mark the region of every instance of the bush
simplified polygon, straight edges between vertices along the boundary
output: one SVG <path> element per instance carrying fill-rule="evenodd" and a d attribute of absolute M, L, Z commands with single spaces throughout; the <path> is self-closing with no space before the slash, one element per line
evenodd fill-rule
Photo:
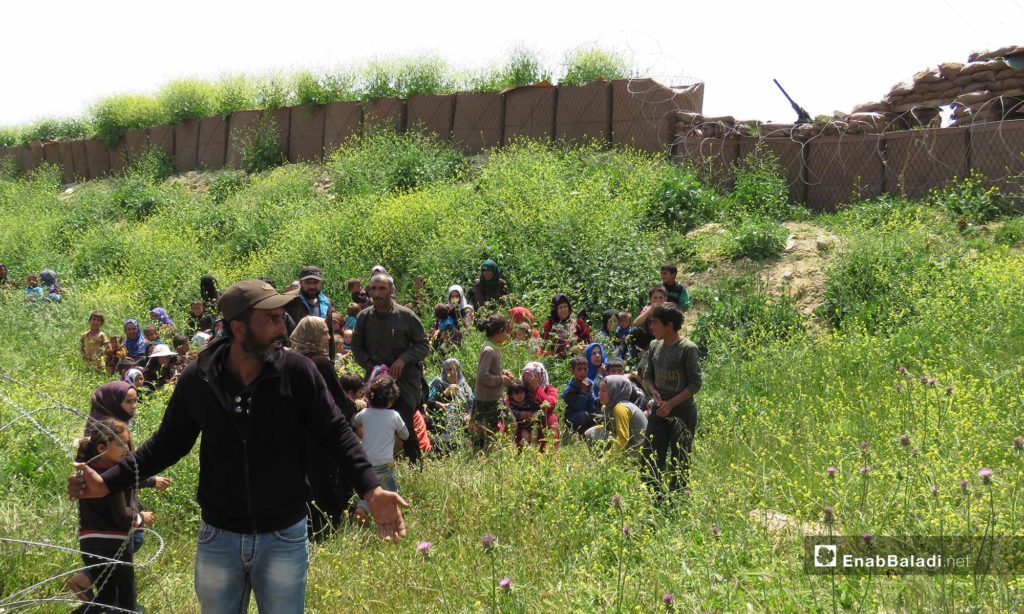
<path fill-rule="evenodd" d="M 759 260 L 778 256 L 785 247 L 788 232 L 786 228 L 773 220 L 765 219 L 749 218 L 740 223 L 732 232 L 732 237 L 735 243 L 735 249 L 731 255 L 733 259 L 747 257 L 753 260 Z"/>
<path fill-rule="evenodd" d="M 208 185 L 208 190 L 211 197 L 215 203 L 222 203 L 229 197 L 246 187 L 250 182 L 249 175 L 245 172 L 240 170 L 226 169 L 225 170 L 213 176 Z"/>
<path fill-rule="evenodd" d="M 19 127 L 0 127 L 0 147 L 10 147 L 20 145 L 26 142 L 22 135 L 23 129 Z"/>
<path fill-rule="evenodd" d="M 177 124 L 190 120 L 214 115 L 218 111 L 217 96 L 218 92 L 216 87 L 208 82 L 192 79 L 185 79 L 168 82 L 157 94 L 157 99 L 162 107 L 164 114 L 170 123 Z"/>
<path fill-rule="evenodd" d="M 662 227 L 672 230 L 685 232 L 715 219 L 721 199 L 715 191 L 702 182 L 695 171 L 691 167 L 668 165 L 649 203 L 645 216 L 645 226 L 650 227 Z"/>
<path fill-rule="evenodd" d="M 89 112 L 97 137 L 105 143 L 109 148 L 113 148 L 127 131 L 166 123 L 167 119 L 162 106 L 153 98 L 137 95 L 117 95 L 102 100 L 92 107 Z"/>
<path fill-rule="evenodd" d="M 713 289 L 708 298 L 708 309 L 700 314 L 693 331 L 691 338 L 705 356 L 712 352 L 725 354 L 736 352 L 743 356 L 749 356 L 776 342 L 788 340 L 806 332 L 802 319 L 791 300 L 786 297 L 772 300 L 754 278 L 736 277 Z"/>
<path fill-rule="evenodd" d="M 484 71 L 469 78 L 467 88 L 481 92 L 495 92 L 540 82 L 552 80 L 550 73 L 544 69 L 538 55 L 531 50 L 520 47 L 513 50 L 504 64 L 500 68 Z"/>
<path fill-rule="evenodd" d="M 998 243 L 1013 246 L 1020 245 L 1024 240 L 1024 217 L 1014 217 L 1009 219 L 1001 226 L 996 229 L 993 234 L 993 240 Z"/>
<path fill-rule="evenodd" d="M 149 149 L 126 168 L 121 176 L 115 179 L 111 198 L 116 207 L 130 220 L 143 220 L 153 213 L 159 205 L 167 199 L 168 189 L 161 183 L 173 170 L 169 159 L 162 150 Z"/>
<path fill-rule="evenodd" d="M 255 101 L 256 89 L 255 85 L 251 79 L 244 75 L 227 75 L 215 83 L 216 93 L 214 114 L 225 116 L 238 111 L 254 109 L 256 105 Z"/>
<path fill-rule="evenodd" d="M 997 187 L 984 187 L 985 178 L 975 170 L 969 176 L 942 189 L 935 189 L 930 192 L 928 199 L 936 207 L 949 213 L 967 223 L 982 223 L 1013 212 L 1017 209 L 1012 202 L 1004 198 Z"/>
<path fill-rule="evenodd" d="M 616 52 L 605 50 L 595 47 L 573 49 L 566 59 L 566 74 L 560 81 L 560 85 L 575 86 L 582 86 L 601 79 L 609 81 L 628 78 L 635 72 L 628 59 Z"/>
<path fill-rule="evenodd" d="M 291 106 L 296 99 L 289 79 L 280 74 L 269 74 L 255 80 L 253 99 L 253 107 L 257 109 L 272 110 Z"/>
<path fill-rule="evenodd" d="M 933 248 L 926 232 L 919 229 L 906 228 L 880 233 L 867 230 L 858 235 L 839 253 L 825 272 L 828 278 L 825 290 L 825 299 L 819 310 L 819 315 L 836 328 L 863 329 L 870 333 L 886 331 L 906 321 L 915 312 L 914 297 L 921 284 L 927 284 L 936 271 L 928 255 Z"/>
<path fill-rule="evenodd" d="M 394 191 L 412 190 L 430 182 L 452 179 L 461 176 L 468 165 L 465 156 L 448 144 L 414 132 L 403 135 L 381 128 L 350 140 L 337 150 L 328 156 L 326 163 L 334 182 L 334 191 L 340 197 L 371 194 L 384 194 Z"/>
<path fill-rule="evenodd" d="M 22 142 L 27 143 L 33 141 L 66 141 L 83 139 L 88 136 L 90 129 L 87 123 L 81 120 L 72 118 L 62 119 L 45 119 L 34 123 L 24 129 L 21 134 Z"/>
<path fill-rule="evenodd" d="M 287 157 L 280 147 L 277 122 L 272 113 L 263 112 L 255 123 L 239 131 L 234 137 L 234 143 L 240 153 L 240 161 L 242 169 L 249 173 L 261 172 L 288 162 Z"/>
<path fill-rule="evenodd" d="M 792 209 L 789 202 L 789 188 L 782 168 L 773 152 L 760 147 L 734 165 L 735 185 L 730 197 L 731 205 L 729 215 L 736 219 L 744 219 L 749 216 L 765 217 L 777 220 L 782 220 L 788 217 Z"/>
<path fill-rule="evenodd" d="M 446 94 L 455 91 L 452 80 L 449 76 L 450 71 L 447 64 L 442 58 L 435 56 L 425 56 L 409 58 L 399 63 L 396 72 L 396 88 L 400 97 L 407 98 L 417 95 Z"/>
<path fill-rule="evenodd" d="M 341 100 L 351 100 L 356 98 L 354 90 L 355 80 L 353 76 L 345 73 L 315 75 L 309 71 L 301 71 L 294 76 L 294 88 L 298 104 L 305 104 L 322 105 Z"/>

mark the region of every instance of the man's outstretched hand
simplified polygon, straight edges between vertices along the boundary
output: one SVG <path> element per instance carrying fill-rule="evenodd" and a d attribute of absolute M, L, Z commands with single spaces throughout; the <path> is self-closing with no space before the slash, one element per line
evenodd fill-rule
<path fill-rule="evenodd" d="M 77 473 L 68 478 L 67 489 L 69 498 L 73 500 L 95 498 L 99 498 L 107 495 L 110 491 L 100 475 L 85 463 L 74 463 Z"/>
<path fill-rule="evenodd" d="M 385 541 L 394 543 L 406 536 L 406 529 L 401 508 L 409 508 L 409 503 L 397 493 L 387 491 L 378 486 L 364 496 L 377 527 L 378 536 Z"/>

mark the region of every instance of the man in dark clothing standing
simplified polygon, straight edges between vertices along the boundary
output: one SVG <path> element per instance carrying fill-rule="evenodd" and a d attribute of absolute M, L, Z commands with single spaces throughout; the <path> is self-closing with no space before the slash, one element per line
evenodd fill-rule
<path fill-rule="evenodd" d="M 361 311 L 357 316 L 352 341 L 352 351 L 357 362 L 369 374 L 378 365 L 386 365 L 399 386 L 400 396 L 393 408 L 400 414 L 410 433 L 414 433 L 413 416 L 421 401 L 422 391 L 422 363 L 429 351 L 429 344 L 421 322 L 413 312 L 393 301 L 394 285 L 393 279 L 384 273 L 372 276 L 369 289 L 372 306 Z M 418 461 L 420 453 L 417 437 L 408 437 L 404 444 L 405 454 L 410 461 Z"/>
<path fill-rule="evenodd" d="M 400 507 L 408 505 L 400 496 L 382 489 L 355 434 L 331 398 L 323 379 L 309 358 L 284 350 L 284 308 L 296 297 L 278 294 L 269 284 L 249 279 L 226 289 L 218 303 L 226 323 L 224 336 L 210 344 L 183 372 L 155 434 L 137 450 L 100 475 L 85 464 L 75 463 L 80 475 L 69 478 L 68 493 L 72 499 L 100 497 L 132 487 L 141 476 L 155 475 L 187 455 L 201 433 L 197 498 L 201 512 L 194 583 L 202 612 L 247 612 L 250 590 L 255 592 L 261 613 L 303 613 L 308 561 L 306 451 L 308 441 L 330 454 L 355 490 L 367 500 L 382 539 L 395 541 L 406 535 Z"/>
<path fill-rule="evenodd" d="M 320 268 L 315 266 L 305 266 L 300 270 L 299 277 L 300 288 L 298 296 L 299 300 L 291 304 L 287 308 L 288 313 L 297 325 L 302 319 L 309 315 L 312 315 L 327 319 L 331 305 L 331 301 L 322 291 L 322 273 Z"/>

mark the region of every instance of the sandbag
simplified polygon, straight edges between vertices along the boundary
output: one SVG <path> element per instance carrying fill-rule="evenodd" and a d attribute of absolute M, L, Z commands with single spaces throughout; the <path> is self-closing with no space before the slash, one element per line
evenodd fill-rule
<path fill-rule="evenodd" d="M 981 72 L 991 72 L 995 73 L 1007 67 L 1007 64 L 1002 59 L 993 59 L 981 62 L 973 62 L 966 65 L 961 69 L 961 75 L 967 74 L 972 75 Z"/>
<path fill-rule="evenodd" d="M 1015 45 L 998 48 L 997 50 L 976 52 L 969 55 L 969 62 L 973 62 L 991 60 L 991 59 L 1024 53 L 1024 47 Z"/>
<path fill-rule="evenodd" d="M 883 101 L 863 103 L 853 106 L 852 113 L 884 113 L 890 110 L 890 105 Z"/>
<path fill-rule="evenodd" d="M 986 101 L 992 98 L 993 94 L 986 90 L 985 91 L 981 91 L 966 93 L 959 96 L 953 101 L 960 104 L 966 106 L 970 106 L 977 103 Z"/>
<path fill-rule="evenodd" d="M 951 62 L 945 63 L 939 65 L 937 70 L 942 77 L 946 79 L 953 79 L 959 75 L 964 65 L 962 63 Z"/>

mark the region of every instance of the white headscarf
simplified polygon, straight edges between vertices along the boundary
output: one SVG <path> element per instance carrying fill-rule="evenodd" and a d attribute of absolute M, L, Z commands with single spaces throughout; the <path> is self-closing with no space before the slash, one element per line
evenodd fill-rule
<path fill-rule="evenodd" d="M 539 362 L 529 362 L 522 368 L 522 375 L 524 378 L 527 372 L 532 372 L 539 373 L 541 382 L 540 387 L 545 389 L 549 384 L 549 377 L 545 366 Z"/>
<path fill-rule="evenodd" d="M 464 291 L 462 285 L 454 284 L 449 286 L 446 294 L 445 303 L 450 305 L 450 296 L 453 291 L 458 291 L 460 298 L 460 302 L 458 306 L 460 310 L 466 309 L 469 305 Z"/>

